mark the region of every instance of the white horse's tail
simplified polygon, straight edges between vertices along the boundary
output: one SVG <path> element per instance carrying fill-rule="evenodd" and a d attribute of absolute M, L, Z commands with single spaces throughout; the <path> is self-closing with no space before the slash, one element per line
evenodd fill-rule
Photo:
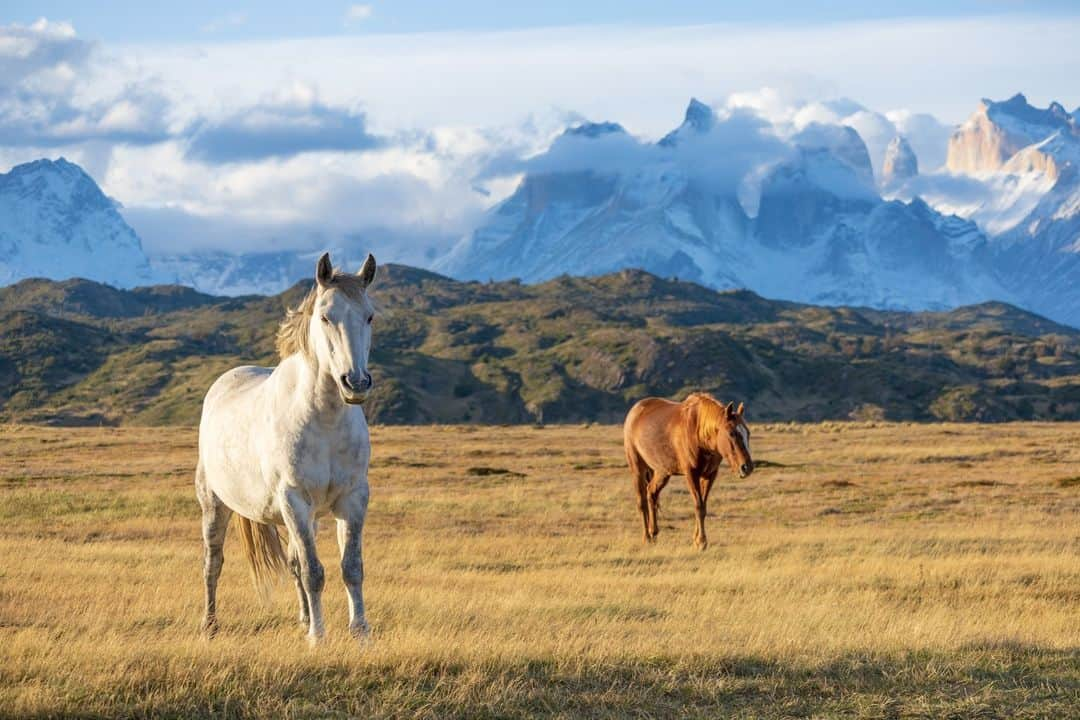
<path fill-rule="evenodd" d="M 263 600 L 268 601 L 274 584 L 286 569 L 287 563 L 286 555 L 276 526 L 255 522 L 236 513 L 237 528 L 248 564 L 255 589 Z"/>

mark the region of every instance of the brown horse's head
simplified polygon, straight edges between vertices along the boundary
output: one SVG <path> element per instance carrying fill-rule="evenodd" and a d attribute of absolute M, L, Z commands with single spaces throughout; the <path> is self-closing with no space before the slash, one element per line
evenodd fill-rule
<path fill-rule="evenodd" d="M 753 472 L 754 466 L 750 451 L 750 431 L 744 420 L 744 406 L 741 402 L 737 409 L 732 402 L 722 406 L 714 402 L 711 407 L 699 416 L 699 428 L 702 432 L 702 441 L 727 461 L 733 473 L 745 478 Z"/>

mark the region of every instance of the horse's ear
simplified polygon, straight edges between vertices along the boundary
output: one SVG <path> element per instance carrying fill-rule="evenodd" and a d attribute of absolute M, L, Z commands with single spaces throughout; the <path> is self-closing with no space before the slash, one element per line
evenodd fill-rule
<path fill-rule="evenodd" d="M 376 275 L 376 261 L 373 255 L 369 253 L 361 268 L 357 274 L 360 278 L 365 288 L 372 283 Z"/>
<path fill-rule="evenodd" d="M 741 416 L 743 415 L 744 411 L 744 404 L 745 403 L 741 402 L 736 410 L 736 415 Z"/>
<path fill-rule="evenodd" d="M 729 402 L 725 408 L 725 414 L 728 419 L 733 417 L 735 413 L 734 406 L 734 402 Z"/>
<path fill-rule="evenodd" d="M 330 283 L 333 276 L 333 269 L 329 254 L 325 252 L 318 260 L 315 277 L 318 284 L 325 289 Z"/>

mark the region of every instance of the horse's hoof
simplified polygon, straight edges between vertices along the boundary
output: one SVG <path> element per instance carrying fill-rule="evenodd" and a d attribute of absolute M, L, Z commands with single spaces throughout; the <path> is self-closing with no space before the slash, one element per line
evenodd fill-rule
<path fill-rule="evenodd" d="M 324 643 L 324 634 L 315 634 L 310 633 L 307 635 L 307 639 L 308 645 L 312 648 L 317 647 Z"/>
<path fill-rule="evenodd" d="M 201 626 L 201 632 L 204 638 L 211 639 L 217 635 L 219 628 L 216 618 L 205 618 Z"/>
<path fill-rule="evenodd" d="M 349 631 L 351 636 L 362 644 L 370 640 L 371 633 L 370 628 L 366 622 L 360 622 L 350 626 Z"/>

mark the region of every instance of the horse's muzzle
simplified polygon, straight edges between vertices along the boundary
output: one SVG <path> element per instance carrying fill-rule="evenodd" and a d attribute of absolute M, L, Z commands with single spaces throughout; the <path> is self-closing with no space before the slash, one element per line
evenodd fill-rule
<path fill-rule="evenodd" d="M 373 384 L 372 376 L 365 369 L 359 372 L 353 371 L 340 376 L 341 391 L 343 400 L 348 404 L 359 404 L 363 403 Z"/>

